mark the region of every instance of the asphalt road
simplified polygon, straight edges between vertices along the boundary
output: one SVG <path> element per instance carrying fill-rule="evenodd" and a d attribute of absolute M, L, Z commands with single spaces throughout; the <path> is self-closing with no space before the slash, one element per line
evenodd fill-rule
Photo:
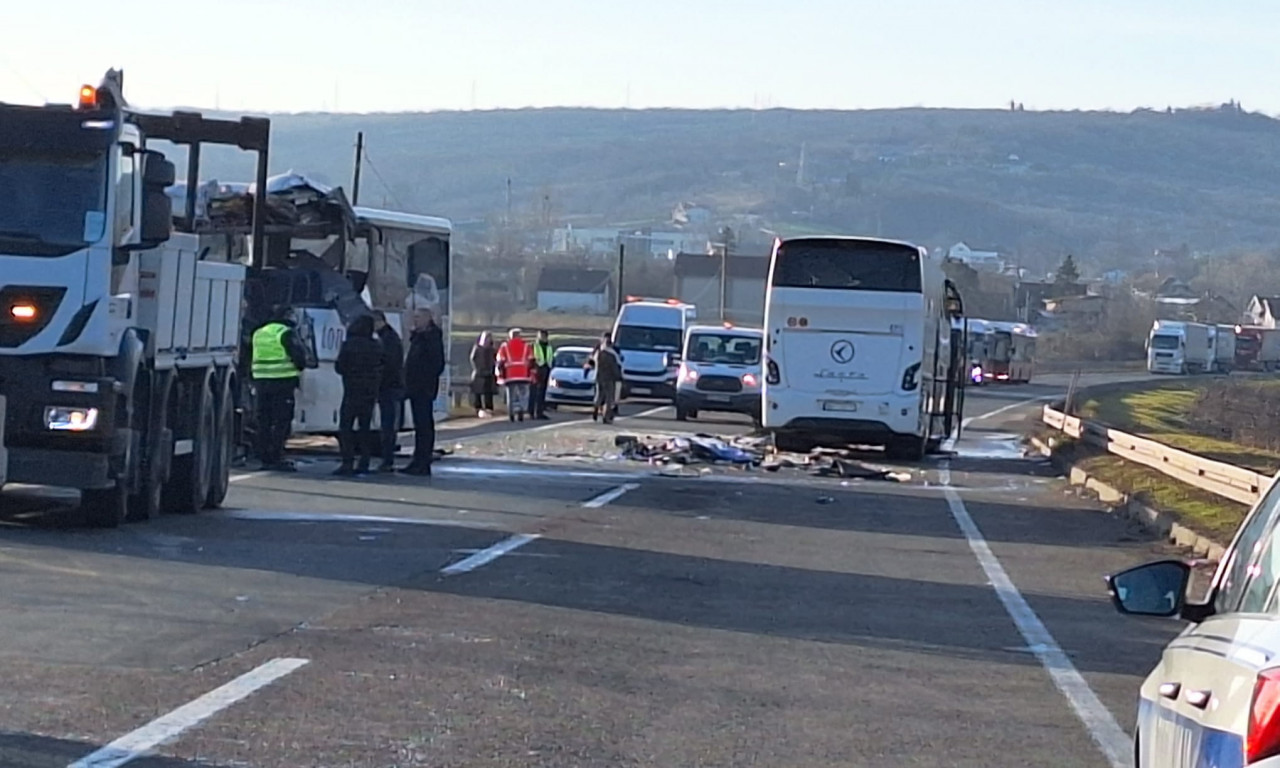
<path fill-rule="evenodd" d="M 1166 552 L 1163 545 L 1070 492 L 1042 462 L 1022 457 L 1015 440 L 1040 399 L 1061 393 L 1065 377 L 1028 386 L 974 390 L 969 397 L 969 425 L 954 454 L 907 467 L 905 482 L 819 478 L 786 469 L 775 474 L 730 470 L 674 479 L 616 455 L 615 434 L 665 435 L 687 428 L 729 435 L 750 429 L 734 416 L 676 425 L 669 412 L 631 403 L 611 428 L 565 412 L 549 425 L 482 424 L 442 430 L 442 443 L 457 450 L 431 478 L 333 478 L 331 458 L 308 457 L 298 475 L 239 474 L 223 511 L 97 532 L 72 526 L 74 497 L 35 490 L 0 495 L 0 576 L 0 766 L 118 765 L 239 768 L 459 766 L 1116 766 L 1121 762 L 1139 683 L 1178 624 L 1120 618 L 1105 601 L 1100 575 Z"/>

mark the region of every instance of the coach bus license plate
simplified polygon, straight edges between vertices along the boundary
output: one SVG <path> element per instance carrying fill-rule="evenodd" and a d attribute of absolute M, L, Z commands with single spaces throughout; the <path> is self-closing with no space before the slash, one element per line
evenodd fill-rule
<path fill-rule="evenodd" d="M 828 400 L 823 402 L 823 410 L 827 411 L 848 412 L 857 412 L 859 403 L 855 401 L 832 401 Z"/>

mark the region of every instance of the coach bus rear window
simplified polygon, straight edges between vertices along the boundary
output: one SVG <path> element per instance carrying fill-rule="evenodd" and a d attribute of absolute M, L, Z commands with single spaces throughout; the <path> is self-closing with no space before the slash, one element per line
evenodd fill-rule
<path fill-rule="evenodd" d="M 912 248 L 886 244 L 839 241 L 808 241 L 784 244 L 779 247 L 773 272 L 773 287 L 785 287 L 920 293 L 922 289 L 919 252 Z"/>

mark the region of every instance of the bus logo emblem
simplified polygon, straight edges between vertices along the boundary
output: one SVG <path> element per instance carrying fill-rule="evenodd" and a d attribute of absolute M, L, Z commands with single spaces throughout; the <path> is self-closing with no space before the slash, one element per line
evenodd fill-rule
<path fill-rule="evenodd" d="M 848 364 L 853 360 L 855 353 L 853 343 L 847 340 L 838 340 L 831 346 L 830 351 L 831 357 L 836 363 L 843 364 Z"/>

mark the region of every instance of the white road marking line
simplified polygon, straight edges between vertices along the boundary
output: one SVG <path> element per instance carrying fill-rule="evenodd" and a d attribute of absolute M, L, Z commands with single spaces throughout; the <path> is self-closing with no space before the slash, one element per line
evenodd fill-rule
<path fill-rule="evenodd" d="M 462 560 L 445 567 L 440 571 L 446 575 L 454 575 L 469 572 L 486 564 L 539 538 L 536 534 L 517 534 L 501 541 Z"/>
<path fill-rule="evenodd" d="M 438 526 L 449 526 L 482 529 L 492 529 L 498 526 L 478 521 L 462 520 L 442 518 L 424 518 L 317 512 L 300 512 L 280 510 L 253 510 L 237 509 L 216 512 L 209 516 L 253 521 L 328 523 L 383 523 L 405 525 Z"/>
<path fill-rule="evenodd" d="M 1131 763 L 1132 743 L 1110 712 L 1093 691 L 1038 616 L 1027 602 L 990 548 L 958 493 L 950 487 L 951 477 L 949 466 L 944 464 L 941 470 L 941 478 L 946 488 L 946 498 L 951 514 L 1009 616 L 1026 642 L 1029 650 L 1048 672 L 1055 685 L 1064 696 L 1112 768 L 1127 768 Z"/>
<path fill-rule="evenodd" d="M 115 768 L 144 756 L 154 747 L 173 740 L 186 731 L 226 708 L 246 698 L 262 688 L 306 665 L 309 660 L 293 658 L 278 658 L 270 661 L 118 739 L 85 757 L 70 764 L 67 768 Z"/>
<path fill-rule="evenodd" d="M 588 508 L 599 508 L 604 506 L 619 498 L 626 493 L 639 487 L 639 483 L 624 483 L 582 503 L 581 507 Z"/>
<path fill-rule="evenodd" d="M 229 483 L 236 483 L 254 476 L 254 473 L 247 473 L 241 474 L 231 475 L 229 479 Z"/>
<path fill-rule="evenodd" d="M 980 415 L 967 418 L 962 421 L 962 428 L 966 428 L 975 421 L 981 421 L 1001 414 L 1017 408 L 1043 401 L 1055 399 L 1055 396 L 1042 396 L 1009 404 Z"/>

